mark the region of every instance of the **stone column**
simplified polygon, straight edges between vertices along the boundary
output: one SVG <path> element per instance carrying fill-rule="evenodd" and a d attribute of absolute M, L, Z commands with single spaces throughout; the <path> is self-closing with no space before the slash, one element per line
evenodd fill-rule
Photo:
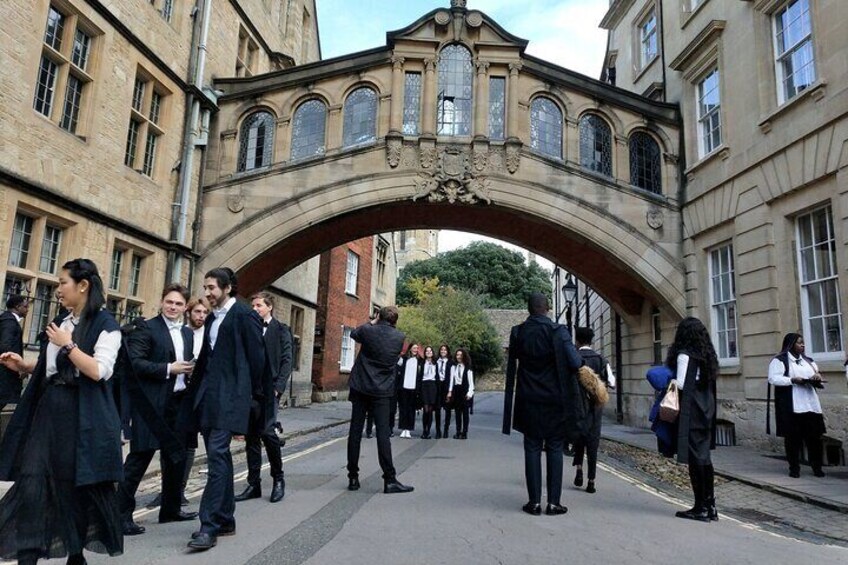
<path fill-rule="evenodd" d="M 328 118 L 327 131 L 325 145 L 325 154 L 342 146 L 343 126 L 342 105 L 335 105 L 328 108 Z"/>
<path fill-rule="evenodd" d="M 508 92 L 507 107 L 507 138 L 519 138 L 519 128 L 518 123 L 519 111 L 519 93 L 518 85 L 520 71 L 523 66 L 521 62 L 514 62 L 509 64 Z"/>
<path fill-rule="evenodd" d="M 221 177 L 227 177 L 236 173 L 237 166 L 238 150 L 236 142 L 238 130 L 234 129 L 222 131 L 220 135 L 220 150 L 219 173 Z"/>
<path fill-rule="evenodd" d="M 276 126 L 274 149 L 273 163 L 280 163 L 288 160 L 290 149 L 290 127 L 291 119 L 287 117 L 277 119 Z"/>
<path fill-rule="evenodd" d="M 389 130 L 389 134 L 398 134 L 402 132 L 403 122 L 403 110 L 405 93 L 404 90 L 404 69 L 403 71 L 404 58 L 396 56 L 392 58 L 393 71 L 392 69 L 391 98 L 391 104 Z"/>
<path fill-rule="evenodd" d="M 490 63 L 486 61 L 476 60 L 476 88 L 474 104 L 474 137 L 479 138 L 488 137 L 488 117 L 489 97 L 488 70 Z"/>
<path fill-rule="evenodd" d="M 564 153 L 563 158 L 565 162 L 579 167 L 580 160 L 579 151 L 579 124 L 578 120 L 569 116 L 564 116 L 563 141 L 563 147 Z"/>
<path fill-rule="evenodd" d="M 423 79 L 422 126 L 421 124 L 422 134 L 426 136 L 435 136 L 436 130 L 436 103 L 438 84 L 438 78 L 436 72 L 437 59 L 433 58 L 424 60 L 425 73 Z"/>

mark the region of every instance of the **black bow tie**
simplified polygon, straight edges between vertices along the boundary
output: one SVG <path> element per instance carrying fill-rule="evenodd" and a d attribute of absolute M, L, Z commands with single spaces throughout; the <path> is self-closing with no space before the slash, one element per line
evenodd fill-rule
<path fill-rule="evenodd" d="M 262 321 L 263 327 L 268 327 L 270 322 L 266 321 Z"/>

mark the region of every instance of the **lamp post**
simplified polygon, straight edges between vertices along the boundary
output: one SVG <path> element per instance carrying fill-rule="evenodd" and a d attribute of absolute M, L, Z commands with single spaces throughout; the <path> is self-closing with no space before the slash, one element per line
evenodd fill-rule
<path fill-rule="evenodd" d="M 576 281 L 573 275 L 569 274 L 564 285 L 561 288 L 561 294 L 564 302 L 564 306 L 563 310 L 558 312 L 556 320 L 558 322 L 564 310 L 566 317 L 566 325 L 570 334 L 572 330 L 572 306 L 577 296 L 578 288 Z"/>

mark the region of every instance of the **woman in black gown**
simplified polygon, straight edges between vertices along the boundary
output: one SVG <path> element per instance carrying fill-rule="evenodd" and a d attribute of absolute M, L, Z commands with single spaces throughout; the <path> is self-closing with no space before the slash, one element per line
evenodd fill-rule
<path fill-rule="evenodd" d="M 119 327 L 113 316 L 103 309 L 104 299 L 103 285 L 95 264 L 87 259 L 75 259 L 63 265 L 57 292 L 58 299 L 66 311 L 47 327 L 37 361 L 28 361 L 13 353 L 0 354 L 0 363 L 12 370 L 33 375 L 9 425 L 0 450 L 0 480 L 11 480 L 15 483 L 0 502 L 0 559 L 15 559 L 24 564 L 36 563 L 39 559 L 68 557 L 67 564 L 86 564 L 83 549 L 118 556 L 124 549 L 115 485 L 122 475 L 120 423 L 109 382 L 121 344 Z"/>

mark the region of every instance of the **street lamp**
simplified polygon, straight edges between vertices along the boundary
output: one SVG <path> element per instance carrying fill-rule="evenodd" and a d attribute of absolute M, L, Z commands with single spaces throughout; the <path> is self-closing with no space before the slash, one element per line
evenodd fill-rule
<path fill-rule="evenodd" d="M 566 315 L 566 324 L 570 333 L 572 329 L 572 305 L 576 298 L 577 298 L 578 288 L 576 281 L 573 275 L 569 274 L 564 285 L 561 288 L 561 293 L 564 303 L 563 310 L 558 312 L 556 320 L 558 322 L 564 311 Z"/>

